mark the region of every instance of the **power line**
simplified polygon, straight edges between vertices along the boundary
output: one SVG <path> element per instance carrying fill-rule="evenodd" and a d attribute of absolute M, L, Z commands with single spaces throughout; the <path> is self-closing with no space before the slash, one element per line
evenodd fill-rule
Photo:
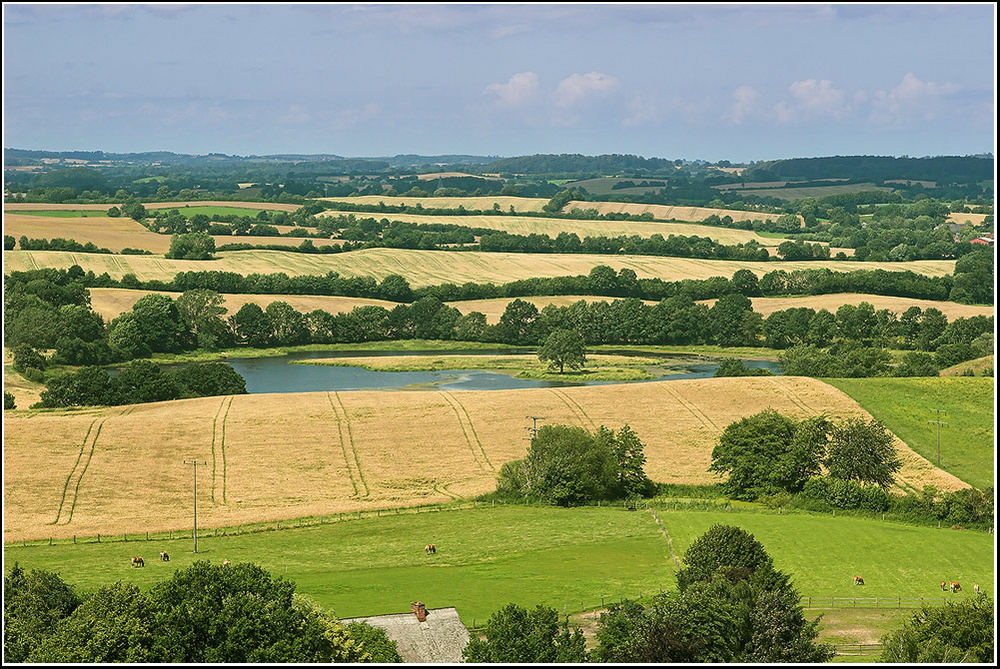
<path fill-rule="evenodd" d="M 941 466 L 941 452 L 940 448 L 941 444 L 940 437 L 940 431 L 941 425 L 947 425 L 947 422 L 942 422 L 940 419 L 942 413 L 947 413 L 947 411 L 942 409 L 930 409 L 933 411 L 937 412 L 937 420 L 928 421 L 928 423 L 932 423 L 937 425 L 937 465 L 939 469 Z"/>
<path fill-rule="evenodd" d="M 187 464 L 193 465 L 193 529 L 194 553 L 197 553 L 197 468 L 199 464 L 203 465 L 207 465 L 207 462 L 191 461 L 186 461 L 185 459 L 184 464 L 189 465 Z"/>
<path fill-rule="evenodd" d="M 525 417 L 532 420 L 532 426 L 524 428 L 529 432 L 531 436 L 530 438 L 533 439 L 537 436 L 538 429 L 537 426 L 537 421 L 546 419 L 545 417 L 531 416 L 530 415 Z"/>

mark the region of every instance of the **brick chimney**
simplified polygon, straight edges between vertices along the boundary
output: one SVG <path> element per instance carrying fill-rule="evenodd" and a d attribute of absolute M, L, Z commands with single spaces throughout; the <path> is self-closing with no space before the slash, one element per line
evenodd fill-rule
<path fill-rule="evenodd" d="M 426 622 L 426 610 L 425 606 L 423 602 L 411 602 L 411 610 L 414 614 L 419 622 Z"/>

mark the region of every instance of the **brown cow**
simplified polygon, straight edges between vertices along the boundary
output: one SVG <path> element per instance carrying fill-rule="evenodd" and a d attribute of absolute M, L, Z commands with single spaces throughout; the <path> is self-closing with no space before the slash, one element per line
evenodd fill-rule
<path fill-rule="evenodd" d="M 950 589 L 951 593 L 955 593 L 962 590 L 961 586 L 958 582 L 954 581 L 950 581 Z"/>
<path fill-rule="evenodd" d="M 860 576 L 855 575 L 854 578 L 854 584 L 857 585 L 863 585 L 865 584 L 864 579 Z"/>
<path fill-rule="evenodd" d="M 161 561 L 165 562 L 169 561 L 169 556 L 165 551 L 161 551 L 160 554 Z"/>
<path fill-rule="evenodd" d="M 425 554 L 436 554 L 436 546 L 433 544 L 429 544 L 425 545 Z"/>
<path fill-rule="evenodd" d="M 142 557 L 134 556 L 131 559 L 131 567 L 144 567 L 144 562 Z"/>

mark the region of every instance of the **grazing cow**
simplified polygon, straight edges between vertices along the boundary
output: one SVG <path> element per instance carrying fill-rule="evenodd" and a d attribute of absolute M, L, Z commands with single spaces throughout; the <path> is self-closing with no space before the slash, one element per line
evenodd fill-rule
<path fill-rule="evenodd" d="M 131 563 L 132 567 L 144 567 L 144 561 L 142 557 L 134 556 L 131 559 Z"/>
<path fill-rule="evenodd" d="M 854 578 L 854 584 L 857 585 L 863 585 L 865 584 L 864 579 L 860 576 L 855 575 Z"/>
<path fill-rule="evenodd" d="M 945 581 L 941 581 L 940 584 L 940 588 L 942 591 L 946 591 L 948 589 L 947 585 Z"/>
<path fill-rule="evenodd" d="M 225 558 L 222 564 L 223 567 L 228 567 L 230 564 L 230 560 Z"/>
<path fill-rule="evenodd" d="M 161 561 L 165 562 L 169 561 L 169 556 L 165 551 L 161 551 L 160 554 Z"/>
<path fill-rule="evenodd" d="M 974 584 L 974 594 L 978 596 L 980 592 L 980 587 L 978 583 L 976 584 Z"/>
<path fill-rule="evenodd" d="M 436 554 L 436 548 L 434 544 L 427 544 L 425 547 L 425 554 Z"/>
<path fill-rule="evenodd" d="M 955 593 L 961 590 L 961 586 L 958 582 L 952 581 L 950 581 L 950 589 L 951 593 Z"/>

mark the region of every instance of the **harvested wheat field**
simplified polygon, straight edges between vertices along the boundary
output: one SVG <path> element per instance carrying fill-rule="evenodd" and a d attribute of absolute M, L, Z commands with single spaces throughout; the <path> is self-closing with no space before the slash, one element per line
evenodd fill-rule
<path fill-rule="evenodd" d="M 375 299 L 332 296 L 312 296 L 269 294 L 222 294 L 229 315 L 235 314 L 244 304 L 253 303 L 265 308 L 271 303 L 277 301 L 286 302 L 300 312 L 307 312 L 319 309 L 333 313 L 348 312 L 359 306 L 378 305 L 392 310 L 398 303 Z M 175 299 L 181 294 L 174 292 L 111 288 L 90 288 L 92 309 L 108 321 L 129 310 L 144 295 L 155 293 L 163 294 Z"/>
<path fill-rule="evenodd" d="M 67 268 L 75 264 L 99 274 L 106 272 L 115 279 L 132 272 L 141 280 L 170 280 L 180 271 L 229 271 L 243 274 L 284 272 L 291 276 L 324 274 L 334 270 L 345 276 L 371 276 L 380 280 L 389 274 L 401 274 L 415 287 L 444 283 L 487 282 L 499 283 L 530 278 L 588 274 L 595 265 L 606 265 L 615 269 L 628 268 L 634 270 L 639 278 L 659 277 L 665 280 L 700 279 L 716 276 L 730 276 L 738 270 L 747 269 L 760 276 L 774 270 L 823 269 L 842 271 L 882 269 L 890 271 L 910 271 L 931 276 L 952 274 L 955 261 L 918 261 L 894 263 L 827 261 L 781 261 L 755 262 L 620 255 L 562 254 L 534 254 L 440 251 L 377 248 L 328 255 L 262 250 L 222 252 L 212 261 L 175 260 L 149 256 L 124 256 L 51 251 L 4 251 L 5 271 L 19 271 L 49 267 Z"/>
<path fill-rule="evenodd" d="M 824 309 L 834 313 L 841 306 L 847 304 L 856 306 L 863 302 L 869 303 L 877 310 L 886 309 L 900 315 L 909 308 L 915 306 L 923 310 L 930 308 L 938 309 L 950 320 L 981 315 L 992 316 L 995 310 L 993 306 L 960 304 L 956 302 L 852 293 L 837 293 L 833 294 L 793 297 L 757 297 L 751 298 L 753 310 L 766 316 L 774 312 L 791 308 L 811 308 L 818 311 Z M 716 299 L 700 301 L 708 305 L 714 304 Z"/>
<path fill-rule="evenodd" d="M 867 414 L 844 393 L 818 380 L 794 377 L 687 380 L 565 388 L 466 392 L 384 391 L 243 395 L 71 411 L 8 411 L 5 417 L 5 540 L 183 529 L 190 523 L 191 471 L 182 460 L 197 458 L 209 463 L 199 474 L 199 518 L 206 527 L 435 502 L 481 494 L 492 489 L 501 464 L 525 455 L 525 415 L 545 415 L 545 423 L 569 423 L 586 427 L 630 425 L 647 445 L 647 473 L 656 481 L 694 483 L 714 480 L 707 471 L 714 442 L 727 423 L 769 407 L 800 417 L 825 412 L 834 417 Z M 967 486 L 898 442 L 905 464 L 900 476 L 905 485 L 955 489 Z"/>
<path fill-rule="evenodd" d="M 503 211 L 508 211 L 512 205 L 515 211 L 524 212 L 541 211 L 543 206 L 549 202 L 548 198 L 529 198 L 509 196 L 451 197 L 408 197 L 373 195 L 358 196 L 318 198 L 325 201 L 375 205 L 379 204 L 415 206 L 419 204 L 425 208 L 457 208 L 461 206 L 468 210 L 492 210 L 495 203 L 499 205 Z"/>
<path fill-rule="evenodd" d="M 719 243 L 734 245 L 754 241 L 763 246 L 777 246 L 788 239 L 761 236 L 751 231 L 693 224 L 637 221 L 583 220 L 480 215 L 456 216 L 441 216 L 410 214 L 370 214 L 354 212 L 328 211 L 319 216 L 355 215 L 360 218 L 369 216 L 420 224 L 434 223 L 493 229 L 519 235 L 542 234 L 555 238 L 560 232 L 575 233 L 581 238 L 588 236 L 606 236 L 637 235 L 645 239 L 657 233 L 666 237 L 673 235 L 707 237 Z"/>
<path fill-rule="evenodd" d="M 83 244 L 91 242 L 98 246 L 116 252 L 126 248 L 142 249 L 158 254 L 166 253 L 170 248 L 171 235 L 154 233 L 139 223 L 127 218 L 112 218 L 108 217 L 66 218 L 29 215 L 5 214 L 4 219 L 4 233 L 19 238 L 23 235 L 33 239 L 52 239 L 56 238 L 71 239 Z M 239 243 L 257 245 L 275 244 L 285 246 L 299 246 L 304 239 L 286 237 L 213 235 L 216 245 Z M 341 245 L 344 240 L 311 239 L 315 246 Z"/>
<path fill-rule="evenodd" d="M 947 218 L 947 223 L 958 224 L 970 223 L 975 226 L 981 226 L 984 220 L 988 214 L 960 213 L 951 213 Z"/>
<path fill-rule="evenodd" d="M 178 201 L 174 202 L 151 202 L 143 203 L 146 209 L 166 209 L 181 208 L 189 206 L 219 206 L 243 208 L 258 210 L 285 211 L 289 212 L 298 210 L 302 205 L 282 203 L 239 201 Z M 122 206 L 118 203 L 106 204 L 58 204 L 17 202 L 17 203 L 4 203 L 4 212 L 23 210 L 35 211 L 42 210 L 48 211 L 65 210 L 105 211 L 113 206 Z"/>
<path fill-rule="evenodd" d="M 775 220 L 782 214 L 699 207 L 691 207 L 610 202 L 571 201 L 562 209 L 568 212 L 574 209 L 595 209 L 600 213 L 623 213 L 640 214 L 648 212 L 658 219 L 699 222 L 713 214 L 720 217 L 729 216 L 735 221 L 748 220 Z"/>

